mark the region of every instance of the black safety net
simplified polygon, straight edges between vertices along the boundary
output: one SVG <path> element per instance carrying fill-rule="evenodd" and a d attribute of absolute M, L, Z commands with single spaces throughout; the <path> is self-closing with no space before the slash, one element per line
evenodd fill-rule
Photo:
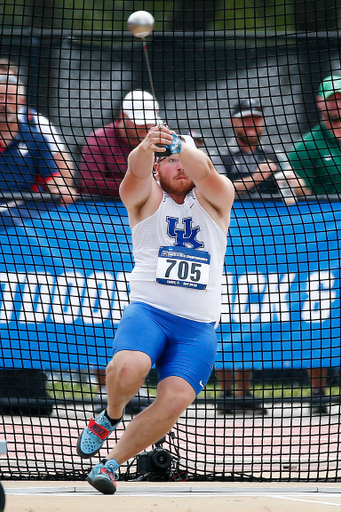
<path fill-rule="evenodd" d="M 127 169 L 128 156 L 154 123 L 165 123 L 209 156 L 217 171 L 232 180 L 236 191 L 221 282 L 221 320 L 217 328 L 217 358 L 208 383 L 166 436 L 120 467 L 121 480 L 207 480 L 338 481 L 340 477 L 340 362 L 341 116 L 340 3 L 335 0 L 215 1 L 134 1 L 4 0 L 0 6 L 0 447 L 0 475 L 2 479 L 29 479 L 82 480 L 122 435 L 130 421 L 155 400 L 159 375 L 153 366 L 138 393 L 127 404 L 122 422 L 95 457 L 82 460 L 76 452 L 77 439 L 87 423 L 107 406 L 105 369 L 112 356 L 113 341 L 124 309 L 130 302 L 129 276 L 133 268 L 132 241 L 127 212 L 117 192 Z M 169 276 L 178 283 L 191 283 L 199 277 L 185 260 Z M 187 226 L 177 226 L 172 236 L 186 246 L 201 232 L 187 232 Z"/>

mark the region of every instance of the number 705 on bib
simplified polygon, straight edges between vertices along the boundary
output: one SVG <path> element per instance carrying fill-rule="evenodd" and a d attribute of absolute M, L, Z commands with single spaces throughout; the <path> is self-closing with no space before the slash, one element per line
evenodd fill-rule
<path fill-rule="evenodd" d="M 201 290 L 205 290 L 208 284 L 210 267 L 210 254 L 205 251 L 200 251 L 184 247 L 179 247 L 175 246 L 167 247 L 162 246 L 159 250 L 156 275 L 156 282 L 166 285 L 179 286 Z"/>

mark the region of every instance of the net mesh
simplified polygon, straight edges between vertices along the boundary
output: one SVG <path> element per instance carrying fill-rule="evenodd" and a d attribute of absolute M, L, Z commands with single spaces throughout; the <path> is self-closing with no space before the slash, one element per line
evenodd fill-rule
<path fill-rule="evenodd" d="M 147 449 L 147 459 L 132 458 L 120 468 L 121 479 L 170 479 L 338 481 L 340 477 L 340 373 L 340 168 L 341 164 L 339 116 L 341 89 L 340 39 L 340 5 L 336 0 L 251 2 L 157 1 L 3 1 L 0 7 L 0 194 L 0 437 L 7 440 L 7 451 L 0 459 L 1 479 L 84 479 L 100 455 L 86 462 L 76 454 L 77 438 L 89 419 L 106 406 L 105 367 L 110 359 L 115 332 L 129 298 L 129 277 L 133 264 L 128 214 L 117 196 L 131 146 L 115 132 L 126 94 L 134 90 L 152 91 L 144 47 L 145 43 L 161 119 L 177 132 L 192 135 L 197 145 L 210 156 L 217 169 L 234 180 L 236 191 L 222 281 L 222 317 L 217 332 L 218 350 L 216 364 L 207 386 L 155 449 L 171 453 L 170 466 L 148 470 L 153 447 Z M 153 368 L 138 394 L 128 403 L 122 423 L 104 446 L 101 454 L 121 436 L 129 420 L 156 398 L 157 375 Z M 155 30 L 143 41 L 126 30 L 130 13 L 143 9 L 155 16 Z M 248 110 L 258 111 L 253 118 L 264 119 L 257 127 L 261 142 L 245 143 L 238 124 Z M 330 75 L 336 77 L 321 91 L 320 84 Z M 242 151 L 240 140 L 253 150 Z M 261 177 L 254 174 L 263 164 Z"/>

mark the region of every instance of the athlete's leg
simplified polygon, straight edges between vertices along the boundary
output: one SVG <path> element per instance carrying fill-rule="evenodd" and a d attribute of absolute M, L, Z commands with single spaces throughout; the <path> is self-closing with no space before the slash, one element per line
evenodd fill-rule
<path fill-rule="evenodd" d="M 152 365 L 150 357 L 146 354 L 142 352 L 130 350 L 123 350 L 116 353 L 110 362 L 107 367 L 107 374 L 106 378 L 108 402 L 107 412 L 110 418 L 119 418 L 123 415 L 124 408 L 131 398 L 136 395 L 150 370 Z"/>
<path fill-rule="evenodd" d="M 108 407 L 98 415 L 95 419 L 91 419 L 88 425 L 81 434 L 77 443 L 77 453 L 84 458 L 90 458 L 98 452 L 107 438 L 117 427 L 120 422 L 124 408 L 131 398 L 136 394 L 148 373 L 153 363 L 158 358 L 158 354 L 162 353 L 164 344 L 166 339 L 162 329 L 159 324 L 154 318 L 155 314 L 141 304 L 135 303 L 127 307 L 116 333 L 113 350 L 114 356 L 107 368 L 107 375 Z"/>
<path fill-rule="evenodd" d="M 132 397 L 136 395 L 153 364 L 162 352 L 166 339 L 165 335 L 157 317 L 156 310 L 143 303 L 132 303 L 126 308 L 116 333 L 113 349 L 113 358 L 107 367 L 107 376 L 106 380 L 107 386 L 108 405 L 107 412 L 110 418 L 117 419 L 121 417 L 125 406 Z"/>
<path fill-rule="evenodd" d="M 124 433 L 113 449 L 109 453 L 106 458 L 108 459 L 114 459 L 121 464 L 156 442 L 166 434 L 173 426 L 181 414 L 193 401 L 196 395 L 192 386 L 186 381 L 179 377 L 167 377 L 158 384 L 158 394 L 156 400 L 146 409 L 137 415 L 128 425 Z"/>

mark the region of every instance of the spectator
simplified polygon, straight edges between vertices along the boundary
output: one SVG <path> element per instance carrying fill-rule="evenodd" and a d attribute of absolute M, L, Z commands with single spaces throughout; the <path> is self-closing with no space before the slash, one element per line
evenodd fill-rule
<path fill-rule="evenodd" d="M 270 146 L 263 146 L 260 141 L 264 131 L 264 112 L 258 99 L 241 99 L 232 106 L 230 123 L 234 131 L 234 136 L 225 147 L 219 149 L 219 156 L 211 158 L 219 172 L 226 175 L 233 182 L 236 192 L 240 195 L 255 191 L 262 193 L 279 193 L 278 182 L 282 180 L 284 172 L 280 172 L 281 180 L 276 180 L 276 174 L 281 168 L 280 158 Z M 222 387 L 221 398 L 225 401 L 217 408 L 220 412 L 227 414 L 234 413 L 236 409 L 240 409 L 260 414 L 266 414 L 266 410 L 263 405 L 254 401 L 250 389 L 252 381 L 252 371 L 245 371 L 239 370 L 234 373 L 235 381 L 235 391 L 233 395 L 233 372 L 222 369 L 216 372 Z M 286 183 L 287 191 L 291 192 L 289 187 L 300 187 L 292 174 L 290 181 Z"/>
<path fill-rule="evenodd" d="M 117 120 L 104 127 L 98 129 L 89 135 L 83 148 L 80 181 L 80 192 L 87 194 L 115 197 L 119 197 L 119 186 L 127 170 L 127 159 L 129 154 L 145 137 L 148 131 L 158 120 L 159 105 L 148 92 L 136 90 L 128 93 L 123 100 L 122 107 Z"/>
<path fill-rule="evenodd" d="M 119 198 L 118 192 L 119 186 L 126 172 L 128 155 L 144 138 L 149 130 L 158 120 L 159 105 L 147 91 L 132 91 L 125 96 L 118 119 L 103 128 L 97 130 L 89 136 L 83 148 L 81 169 L 80 190 L 83 193 Z M 132 399 L 126 407 L 126 412 L 137 413 L 149 403 L 144 388 L 141 388 L 138 395 Z M 101 402 L 106 400 L 107 391 L 106 386 L 106 370 L 98 368 L 94 372 L 100 388 L 98 398 Z M 94 408 L 102 410 L 103 405 L 99 404 Z"/>
<path fill-rule="evenodd" d="M 320 85 L 316 100 L 316 104 L 320 114 L 320 121 L 311 131 L 307 132 L 288 155 L 290 164 L 298 176 L 304 180 L 304 190 L 306 194 L 340 194 L 341 188 L 341 76 L 333 75 L 325 78 Z M 315 399 L 322 398 L 325 394 L 327 372 L 326 368 L 313 368 L 308 371 L 311 381 L 312 395 Z M 312 403 L 312 412 L 325 415 L 328 411 L 322 401 L 320 404 Z"/>
<path fill-rule="evenodd" d="M 53 157 L 50 141 L 46 139 L 39 126 L 36 114 L 28 114 L 23 109 L 25 102 L 25 89 L 16 74 L 0 74 L 0 188 L 4 191 L 8 190 L 12 192 L 19 191 L 42 191 L 46 189 L 52 193 L 57 193 L 62 196 L 62 200 L 66 203 L 70 202 L 70 193 Z"/>
<path fill-rule="evenodd" d="M 27 108 L 25 104 L 22 104 L 18 111 L 18 118 L 19 122 L 25 123 L 25 120 L 29 120 L 30 127 L 34 124 L 36 130 L 40 131 L 44 139 L 48 144 L 60 173 L 61 179 L 58 177 L 56 187 L 60 181 L 57 193 L 62 194 L 62 199 L 64 203 L 72 203 L 77 193 L 74 187 L 74 177 L 73 179 L 74 169 L 70 156 L 67 152 L 55 128 L 46 117 L 39 114 L 31 107 Z M 9 75 L 16 76 L 19 80 L 19 73 L 18 68 L 5 58 L 0 58 L 0 75 Z"/>
<path fill-rule="evenodd" d="M 260 192 L 278 192 L 278 188 L 273 174 L 278 170 L 280 166 L 278 158 L 272 148 L 261 146 L 259 140 L 264 130 L 264 115 L 259 101 L 255 100 L 242 99 L 233 106 L 231 114 L 231 124 L 234 130 L 235 137 L 228 142 L 227 146 L 219 149 L 220 157 L 212 157 L 212 161 L 219 172 L 228 176 L 233 183 L 237 193 L 242 194 L 256 189 Z M 235 382 L 235 392 L 233 396 L 233 372 L 225 370 L 218 370 L 217 375 L 222 388 L 221 398 L 225 401 L 217 408 L 220 412 L 227 414 L 234 413 L 236 409 L 251 410 L 262 414 L 266 414 L 264 407 L 253 402 L 250 387 L 252 379 L 252 371 L 238 371 L 234 372 Z M 236 400 L 232 399 L 234 395 Z"/>
<path fill-rule="evenodd" d="M 341 76 L 334 75 L 326 77 L 321 83 L 316 100 L 316 104 L 320 114 L 320 122 L 310 131 L 303 135 L 303 139 L 296 144 L 288 156 L 291 165 L 297 175 L 304 180 L 307 194 L 340 194 L 341 188 Z"/>
<path fill-rule="evenodd" d="M 270 146 L 263 146 L 260 141 L 264 131 L 264 114 L 260 102 L 256 99 L 241 99 L 232 107 L 230 120 L 235 136 L 223 147 L 218 149 L 218 155 L 212 157 L 212 161 L 219 172 L 226 175 L 234 184 L 237 194 L 241 196 L 244 194 L 256 191 L 260 193 L 278 193 L 279 189 L 276 177 L 276 172 L 281 170 L 281 164 L 279 156 Z M 290 188 L 295 188 L 295 192 L 300 194 L 299 185 L 292 172 L 288 177 L 287 189 L 290 193 Z M 284 172 L 280 172 L 280 182 Z"/>

